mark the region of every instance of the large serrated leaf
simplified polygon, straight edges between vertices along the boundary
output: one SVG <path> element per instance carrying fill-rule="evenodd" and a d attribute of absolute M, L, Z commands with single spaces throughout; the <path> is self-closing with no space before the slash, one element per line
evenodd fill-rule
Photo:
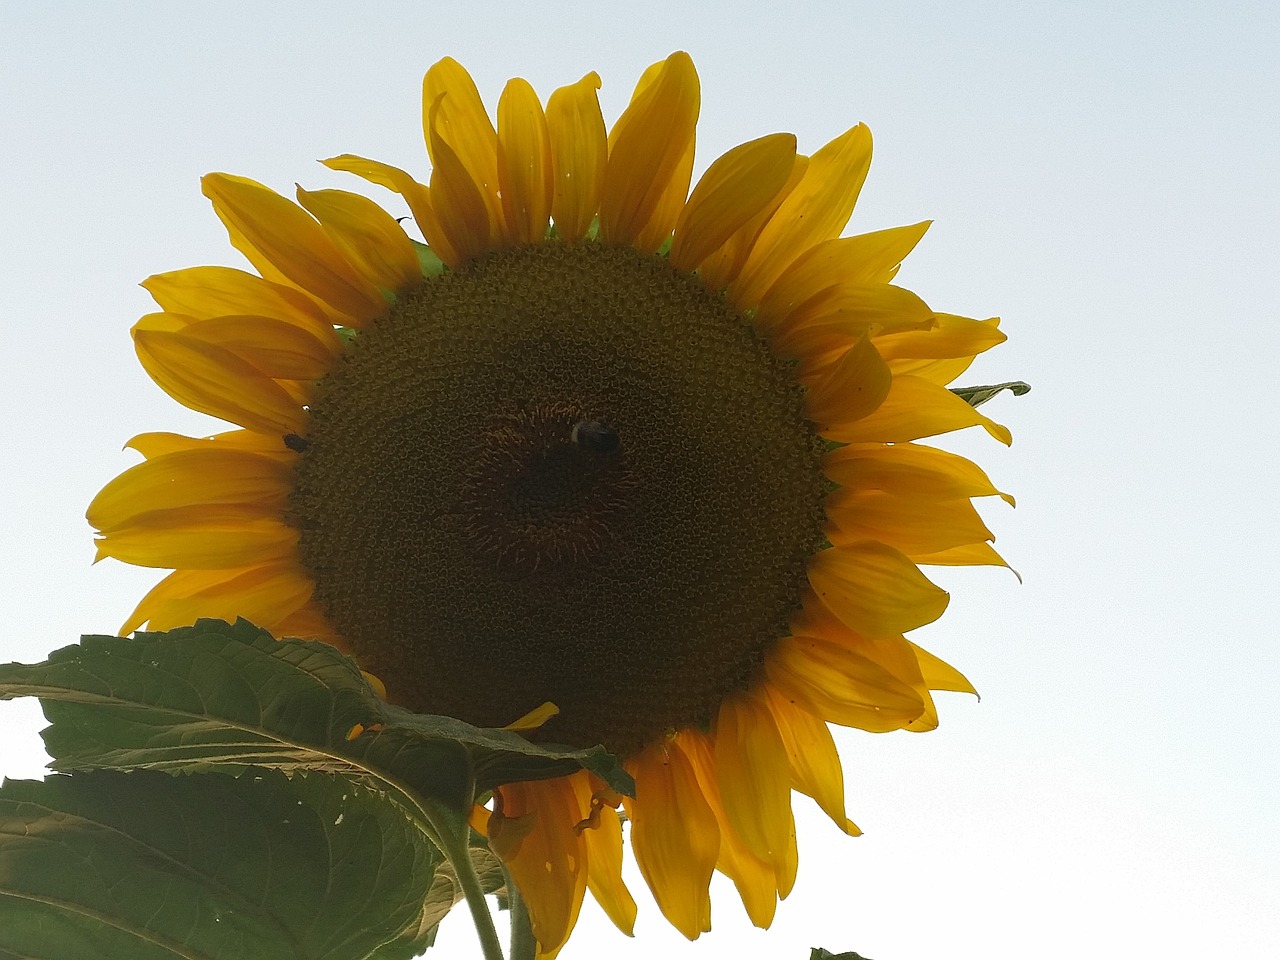
<path fill-rule="evenodd" d="M 0 957 L 100 960 L 106 956 L 141 960 L 345 960 L 356 957 L 401 960 L 415 955 L 418 919 L 441 857 L 394 804 L 355 783 L 321 773 L 287 777 L 267 770 L 239 776 L 170 776 L 160 773 L 99 771 L 35 781 L 8 781 L 0 789 Z"/>
<path fill-rule="evenodd" d="M 531 743 L 511 731 L 482 729 L 449 718 L 415 714 L 380 700 L 352 660 L 327 644 L 294 640 L 279 641 L 248 623 L 202 620 L 192 627 L 131 637 L 85 636 L 80 644 L 55 651 L 45 663 L 0 665 L 0 698 L 39 696 L 51 725 L 42 733 L 55 770 L 148 769 L 170 772 L 240 772 L 247 766 L 342 773 L 437 802 L 463 815 L 477 795 L 503 783 L 561 776 L 586 768 L 624 794 L 633 791 L 631 779 L 603 748 L 580 750 Z"/>
<path fill-rule="evenodd" d="M 447 914 L 464 896 L 454 868 L 447 860 L 437 867 L 435 877 L 422 905 L 421 913 L 408 941 L 416 950 L 423 951 L 433 945 L 440 923 Z M 496 894 L 501 904 L 505 899 L 505 874 L 500 862 L 487 846 L 472 845 L 469 852 L 472 865 L 482 890 L 487 894 Z"/>

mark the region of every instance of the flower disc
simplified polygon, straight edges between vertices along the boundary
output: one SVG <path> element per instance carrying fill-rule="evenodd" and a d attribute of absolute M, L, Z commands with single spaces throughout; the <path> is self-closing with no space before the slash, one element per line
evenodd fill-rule
<path fill-rule="evenodd" d="M 365 333 L 319 391 L 293 500 L 301 553 L 326 611 L 366 667 L 384 680 L 393 699 L 415 709 L 497 727 L 549 699 L 561 709 L 544 734 L 565 743 L 601 743 L 626 756 L 670 729 L 708 723 L 725 696 L 748 685 L 796 610 L 808 560 L 822 539 L 821 443 L 803 415 L 802 394 L 764 344 L 721 298 L 654 257 L 596 244 L 547 244 L 495 253 L 425 285 Z"/>

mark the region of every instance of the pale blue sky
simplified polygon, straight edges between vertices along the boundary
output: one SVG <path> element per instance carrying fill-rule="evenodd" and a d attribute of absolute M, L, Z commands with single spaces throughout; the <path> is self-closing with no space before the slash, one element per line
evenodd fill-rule
<path fill-rule="evenodd" d="M 799 797 L 801 879 L 770 932 L 753 931 L 727 883 L 716 888 L 712 933 L 691 946 L 666 925 L 634 876 L 641 912 L 636 940 L 625 940 L 590 906 L 563 957 L 805 957 L 814 944 L 885 960 L 1280 956 L 1280 734 L 1270 706 L 1280 674 L 1276 572 L 1276 378 L 1280 171 L 1276 116 L 1280 15 L 1273 3 L 1109 2 L 1018 3 L 893 0 L 836 3 L 434 4 L 352 3 L 6 3 L 0 11 L 0 226 L 5 366 L 1 571 L 5 659 L 33 660 L 87 632 L 112 632 L 155 575 L 93 558 L 83 508 L 102 484 L 134 461 L 122 442 L 148 428 L 208 432 L 211 424 L 168 400 L 137 367 L 126 331 L 152 304 L 136 283 L 153 272 L 201 263 L 239 263 L 197 185 L 209 169 L 245 174 L 279 188 L 360 185 L 313 162 L 351 151 L 427 173 L 417 112 L 422 71 L 445 54 L 467 65 L 491 105 L 507 76 L 526 76 L 543 95 L 595 68 L 607 119 L 616 117 L 642 67 L 678 48 L 691 51 L 703 79 L 699 168 L 731 145 L 776 130 L 793 130 L 809 151 L 860 119 L 874 130 L 877 154 L 852 230 L 937 221 L 898 278 L 940 310 L 1003 318 L 1010 342 L 979 361 L 968 381 L 1030 379 L 1035 392 L 985 408 L 1015 431 L 1012 450 L 975 434 L 948 444 L 980 461 L 1020 505 L 983 508 L 1023 586 L 1005 571 L 935 571 L 954 599 L 946 616 L 918 638 L 967 672 L 985 699 L 942 695 L 942 728 L 926 736 L 839 733 L 860 840 L 844 839 Z M 39 714 L 26 704 L 0 704 L 0 773 L 37 773 Z M 443 936 L 448 956 L 473 956 L 467 919 L 455 917 Z"/>

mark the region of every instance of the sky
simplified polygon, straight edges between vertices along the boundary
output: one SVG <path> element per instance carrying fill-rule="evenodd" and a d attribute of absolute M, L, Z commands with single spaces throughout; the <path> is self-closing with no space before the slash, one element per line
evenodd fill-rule
<path fill-rule="evenodd" d="M 136 460 L 121 444 L 145 429 L 211 433 L 217 426 L 167 399 L 136 364 L 127 329 L 152 303 L 136 283 L 155 272 L 203 263 L 241 263 L 199 190 L 198 176 L 213 169 L 250 176 L 278 189 L 363 186 L 314 162 L 349 151 L 427 173 L 417 103 L 423 71 L 446 54 L 467 65 L 491 108 L 508 76 L 525 76 L 542 95 L 597 69 L 606 121 L 617 118 L 642 68 L 679 48 L 691 52 L 703 80 L 698 170 L 734 144 L 785 129 L 809 152 L 860 120 L 872 127 L 877 151 L 850 232 L 935 220 L 896 280 L 943 312 L 1001 317 L 1009 342 L 977 361 L 966 382 L 1031 381 L 1034 391 L 983 408 L 1015 433 L 1011 449 L 974 432 L 942 444 L 977 460 L 1019 505 L 980 505 L 1001 551 L 1024 580 L 998 569 L 930 571 L 953 598 L 945 617 L 912 637 L 966 672 L 983 697 L 940 694 L 941 728 L 927 735 L 838 732 L 852 815 L 866 835 L 848 840 L 797 795 L 800 879 L 769 932 L 752 928 L 727 881 L 713 887 L 713 931 L 691 944 L 664 923 L 632 865 L 628 879 L 642 906 L 634 940 L 619 935 L 590 901 L 563 957 L 806 957 L 812 945 L 883 960 L 1157 957 L 1271 958 L 1280 954 L 1280 730 L 1268 706 L 1279 681 L 1275 373 L 1278 333 L 1280 14 L 1273 2 L 1007 2 L 924 0 L 629 4 L 213 3 L 7 3 L 0 10 L 0 315 L 6 348 L 0 442 L 5 460 L 0 501 L 0 659 L 33 662 L 84 633 L 113 633 L 156 574 L 94 557 L 83 510 L 98 488 Z M 43 765 L 34 703 L 0 703 L 0 774 L 37 777 Z M 478 956 L 465 911 L 446 921 L 439 956 Z"/>

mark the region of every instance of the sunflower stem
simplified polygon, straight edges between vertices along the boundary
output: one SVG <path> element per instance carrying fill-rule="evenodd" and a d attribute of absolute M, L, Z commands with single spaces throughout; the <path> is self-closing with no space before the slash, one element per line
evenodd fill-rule
<path fill-rule="evenodd" d="M 428 802 L 421 805 L 439 839 L 440 847 L 452 866 L 459 885 L 472 915 L 485 960 L 505 960 L 491 912 L 486 902 L 485 894 L 471 858 L 469 841 L 470 828 L 465 818 L 459 818 L 450 811 L 444 811 L 435 804 Z"/>
<path fill-rule="evenodd" d="M 509 960 L 536 960 L 537 950 L 537 943 L 532 931 L 531 920 L 527 907 L 509 871 L 504 865 L 503 870 L 511 925 L 509 955 Z"/>

